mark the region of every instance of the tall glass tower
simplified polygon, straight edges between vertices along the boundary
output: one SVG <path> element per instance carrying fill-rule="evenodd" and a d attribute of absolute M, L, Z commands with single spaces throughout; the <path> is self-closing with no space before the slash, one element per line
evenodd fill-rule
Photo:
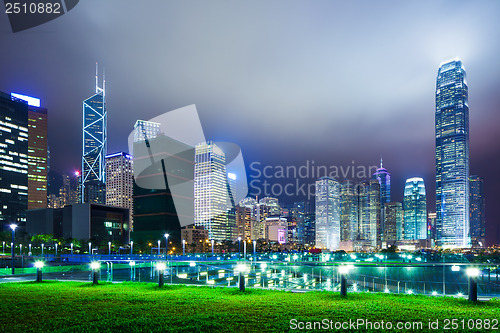
<path fill-rule="evenodd" d="M 406 179 L 404 194 L 404 200 L 403 204 L 404 214 L 404 239 L 410 240 L 427 239 L 427 218 L 426 195 L 424 180 L 421 178 L 415 178 Z"/>
<path fill-rule="evenodd" d="M 341 206 L 341 188 L 340 183 L 329 177 L 323 177 L 316 181 L 316 247 L 321 248 L 326 248 L 330 250 L 338 250 L 340 243 L 340 228 Z"/>
<path fill-rule="evenodd" d="M 484 186 L 484 180 L 480 177 L 475 175 L 471 175 L 469 179 L 470 187 L 470 227 L 471 245 L 474 247 L 485 247 L 485 209 Z"/>
<path fill-rule="evenodd" d="M 443 63 L 438 70 L 436 89 L 435 131 L 436 147 L 436 210 L 437 216 L 436 221 L 437 245 L 445 247 L 470 247 L 469 222 L 469 122 L 468 89 L 465 70 L 461 60 L 455 59 Z"/>
<path fill-rule="evenodd" d="M 106 162 L 105 157 L 107 149 L 107 114 L 105 100 L 105 78 L 101 89 L 98 85 L 98 80 L 97 63 L 96 66 L 96 90 L 94 95 L 83 101 L 83 122 L 82 155 L 82 173 L 80 190 L 81 202 L 88 202 L 106 204 L 105 188 L 106 178 L 105 174 L 106 166 Z"/>
<path fill-rule="evenodd" d="M 228 190 L 228 182 L 226 170 L 226 157 L 224 152 L 213 141 L 206 141 L 195 146 L 195 165 L 194 188 L 194 203 L 195 207 L 194 220 L 196 226 L 201 226 L 208 230 L 209 238 L 219 242 L 227 239 L 228 223 L 228 209 L 231 208 Z"/>

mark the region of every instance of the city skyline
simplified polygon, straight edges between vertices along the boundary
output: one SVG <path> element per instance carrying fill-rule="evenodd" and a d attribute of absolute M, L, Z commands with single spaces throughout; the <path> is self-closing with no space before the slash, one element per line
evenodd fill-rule
<path fill-rule="evenodd" d="M 291 165 L 314 159 L 319 164 L 349 165 L 352 160 L 361 165 L 371 165 L 383 155 L 386 167 L 391 171 L 393 200 L 402 200 L 405 179 L 414 176 L 423 177 L 427 186 L 429 211 L 433 211 L 434 176 L 433 147 L 433 89 L 437 67 L 441 61 L 458 56 L 466 64 L 470 86 L 471 123 L 471 173 L 484 177 L 487 204 L 496 200 L 495 188 L 500 183 L 490 159 L 499 155 L 498 135 L 494 126 L 500 101 L 494 88 L 500 69 L 492 57 L 499 44 L 493 31 L 499 31 L 495 18 L 499 10 L 498 4 L 490 1 L 478 7 L 459 2 L 450 16 L 438 21 L 431 13 L 446 8 L 445 3 L 427 4 L 420 7 L 397 5 L 384 15 L 385 7 L 365 4 L 359 18 L 350 23 L 340 17 L 332 22 L 321 21 L 321 28 L 310 21 L 306 13 L 319 18 L 326 9 L 332 13 L 353 12 L 361 6 L 319 3 L 306 9 L 298 4 L 287 6 L 278 20 L 283 26 L 283 31 L 265 14 L 256 14 L 265 26 L 253 34 L 250 21 L 242 18 L 241 9 L 260 9 L 262 5 L 243 5 L 226 8 L 219 14 L 212 12 L 196 21 L 205 27 L 216 47 L 207 47 L 210 57 L 199 58 L 195 52 L 184 54 L 179 50 L 199 51 L 197 44 L 205 34 L 191 34 L 181 20 L 174 18 L 168 27 L 174 28 L 182 42 L 167 33 L 165 44 L 171 51 L 165 62 L 155 60 L 143 63 L 144 54 L 118 54 L 103 42 L 103 50 L 81 51 L 89 37 L 104 38 L 92 31 L 93 27 L 80 28 L 91 17 L 89 5 L 81 4 L 64 17 L 13 38 L 6 35 L 7 52 L 0 56 L 3 63 L 10 64 L 0 82 L 0 90 L 20 92 L 42 98 L 42 107 L 49 109 L 49 143 L 51 150 L 51 167 L 56 171 L 67 172 L 78 168 L 79 137 L 75 135 L 81 121 L 81 103 L 92 85 L 91 73 L 96 60 L 105 66 L 109 80 L 108 95 L 110 152 L 127 150 L 125 137 L 137 119 L 148 119 L 164 108 L 171 109 L 192 103 L 199 105 L 207 139 L 238 142 L 248 162 L 259 161 L 268 165 L 283 164 Z M 12 57 L 37 35 L 50 30 L 56 44 L 65 43 L 74 57 L 56 66 L 46 46 L 38 44 L 37 53 L 18 60 Z M 237 25 L 243 36 L 234 47 L 227 43 L 233 40 L 223 25 L 215 24 L 220 14 L 225 22 Z M 496 239 L 496 207 L 487 206 L 487 218 L 489 243 Z M 348 28 L 364 19 L 376 27 L 377 44 L 362 36 L 368 25 L 361 25 L 350 33 Z M 116 23 L 116 30 L 108 26 L 118 22 L 104 16 L 94 19 L 112 35 L 122 27 Z M 440 29 L 458 18 L 464 18 L 464 25 L 454 32 Z M 174 5 L 170 3 L 163 8 L 180 10 L 179 18 L 192 9 L 189 5 Z M 239 41 L 249 40 L 254 43 L 247 58 L 237 51 L 236 46 L 249 51 Z M 72 88 L 61 88 L 45 82 L 66 82 L 69 74 L 73 83 Z M 110 44 L 122 52 L 128 44 L 119 38 Z M 124 30 L 133 37 L 129 41 L 139 43 L 133 30 L 145 32 L 136 26 Z M 360 54 L 350 61 L 341 50 L 346 46 L 350 54 Z M 398 21 L 411 13 L 414 17 L 405 21 L 405 27 Z M 257 41 L 266 31 L 274 38 Z M 155 75 L 155 71 L 169 70 L 169 76 Z M 367 18 L 369 12 L 380 13 L 381 18 Z M 363 92 L 363 98 L 353 99 L 354 91 Z M 298 49 L 286 41 L 295 36 Z M 402 34 L 391 33 L 394 26 L 402 28 Z M 229 47 L 220 58 L 217 48 Z M 72 33 L 81 36 L 73 42 L 69 40 Z M 209 8 L 217 8 L 221 3 L 214 2 Z M 151 30 L 149 39 L 159 33 Z M 419 24 L 425 19 L 429 27 Z M 379 45 L 392 45 L 386 50 Z M 260 70 L 248 74 L 254 67 Z M 304 22 L 294 28 L 295 22 Z M 8 29 L 5 22 L 0 28 Z M 371 90 L 374 85 L 382 88 Z M 402 40 L 401 36 L 413 37 Z"/>

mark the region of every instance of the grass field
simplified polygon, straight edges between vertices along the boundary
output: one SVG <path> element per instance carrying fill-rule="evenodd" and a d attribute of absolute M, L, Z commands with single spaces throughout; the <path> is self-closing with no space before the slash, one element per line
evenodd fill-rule
<path fill-rule="evenodd" d="M 243 294 L 235 288 L 223 288 L 176 286 L 166 286 L 161 290 L 155 284 L 135 283 L 101 284 L 97 286 L 80 282 L 48 282 L 38 283 L 0 283 L 0 332 L 287 332 L 299 322 L 312 322 L 327 319 L 334 323 L 362 319 L 372 323 L 384 321 L 387 329 L 388 321 L 392 323 L 394 332 L 399 331 L 444 331 L 445 320 L 457 319 L 458 329 L 452 330 L 452 322 L 448 323 L 451 331 L 496 331 L 500 330 L 500 324 L 494 322 L 500 318 L 500 301 L 496 300 L 474 304 L 462 299 L 408 295 L 371 294 L 365 293 L 348 294 L 347 298 L 341 298 L 338 293 L 324 292 L 296 293 L 281 291 L 249 289 Z M 397 322 L 422 322 L 422 329 L 415 325 L 413 329 L 396 329 Z M 439 330 L 429 330 L 429 321 L 439 320 Z M 356 328 L 343 331 L 366 331 L 366 325 Z M 486 319 L 490 320 L 490 330 L 484 330 Z M 298 321 L 291 324 L 292 318 Z M 478 327 L 481 319 L 482 328 Z M 372 330 L 379 332 L 386 330 Z"/>

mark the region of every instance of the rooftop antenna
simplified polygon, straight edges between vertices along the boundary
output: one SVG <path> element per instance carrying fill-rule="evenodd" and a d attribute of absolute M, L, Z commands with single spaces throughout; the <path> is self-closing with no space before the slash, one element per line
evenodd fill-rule
<path fill-rule="evenodd" d="M 103 90 L 103 95 L 105 95 L 105 82 L 106 84 L 105 75 L 105 66 L 103 69 L 103 85 L 102 92 Z"/>
<path fill-rule="evenodd" d="M 380 167 L 382 170 L 383 166 L 383 160 L 381 155 L 380 163 Z"/>
<path fill-rule="evenodd" d="M 98 64 L 96 61 L 96 68 L 95 81 L 96 93 L 98 93 Z"/>

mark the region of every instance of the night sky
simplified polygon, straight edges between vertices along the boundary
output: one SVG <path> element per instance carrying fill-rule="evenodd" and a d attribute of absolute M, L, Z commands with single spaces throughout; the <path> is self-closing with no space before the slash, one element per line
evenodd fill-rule
<path fill-rule="evenodd" d="M 196 103 L 206 137 L 213 140 L 234 142 L 241 147 L 249 176 L 255 174 L 248 166 L 256 161 L 264 165 L 300 166 L 311 160 L 317 165 L 358 166 L 377 165 L 382 155 L 385 166 L 392 175 L 392 200 L 401 202 L 405 178 L 424 177 L 428 196 L 428 211 L 435 210 L 434 111 L 435 84 L 438 67 L 442 61 L 458 57 L 464 62 L 469 86 L 470 127 L 470 172 L 485 178 L 488 244 L 497 242 L 499 221 L 500 177 L 497 171 L 500 160 L 500 132 L 497 128 L 500 120 L 500 2 L 496 1 L 348 1 L 170 1 L 84 0 L 62 17 L 33 29 L 13 34 L 5 14 L 0 14 L 0 91 L 13 91 L 41 98 L 49 113 L 49 139 L 52 169 L 62 173 L 80 169 L 82 101 L 94 93 L 95 61 L 105 67 L 108 115 L 108 152 L 127 151 L 127 137 L 137 119 L 149 119 L 170 110 Z M 281 197 L 282 201 L 292 201 L 299 198 Z"/>

